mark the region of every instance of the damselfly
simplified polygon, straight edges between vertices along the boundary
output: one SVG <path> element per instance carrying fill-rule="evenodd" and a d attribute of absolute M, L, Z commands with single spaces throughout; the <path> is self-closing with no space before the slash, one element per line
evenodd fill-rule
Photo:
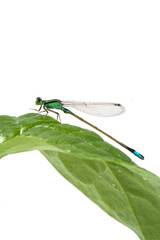
<path fill-rule="evenodd" d="M 114 103 L 88 102 L 68 101 L 62 101 L 57 99 L 47 100 L 42 100 L 42 98 L 38 97 L 37 97 L 36 101 L 36 105 L 40 105 L 39 112 L 46 112 L 48 115 L 48 112 L 52 112 L 56 114 L 57 114 L 57 118 L 60 117 L 59 113 L 58 113 L 52 110 L 55 109 L 61 110 L 65 113 L 67 113 L 73 116 L 92 127 L 98 131 L 102 133 L 123 147 L 128 150 L 136 156 L 143 160 L 145 158 L 140 153 L 129 147 L 124 144 L 111 136 L 102 130 L 85 120 L 74 113 L 67 108 L 70 107 L 75 108 L 75 109 L 88 114 L 96 116 L 104 117 L 108 117 L 115 116 L 121 114 L 126 110 L 123 106 L 124 105 Z M 43 108 L 43 111 L 40 110 Z"/>

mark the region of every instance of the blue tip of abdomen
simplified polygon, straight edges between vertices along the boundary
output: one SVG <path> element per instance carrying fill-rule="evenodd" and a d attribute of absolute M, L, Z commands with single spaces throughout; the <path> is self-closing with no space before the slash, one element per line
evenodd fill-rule
<path fill-rule="evenodd" d="M 135 151 L 132 153 L 138 157 L 143 160 L 144 158 L 144 156 L 139 153 L 140 152 Z"/>

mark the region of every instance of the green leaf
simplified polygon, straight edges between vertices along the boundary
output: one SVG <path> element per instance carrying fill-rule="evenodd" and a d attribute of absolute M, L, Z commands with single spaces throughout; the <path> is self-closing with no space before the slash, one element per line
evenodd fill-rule
<path fill-rule="evenodd" d="M 129 157 L 103 140 L 99 135 L 91 131 L 77 127 L 65 124 L 61 124 L 49 116 L 44 117 L 39 114 L 27 114 L 19 117 L 0 116 L 0 158 L 13 153 L 35 150 L 39 150 L 57 170 L 60 173 L 69 181 L 107 213 L 120 222 L 132 229 L 138 235 L 141 240 L 156 240 L 160 239 L 160 179 L 153 174 L 139 167 L 131 161 Z"/>

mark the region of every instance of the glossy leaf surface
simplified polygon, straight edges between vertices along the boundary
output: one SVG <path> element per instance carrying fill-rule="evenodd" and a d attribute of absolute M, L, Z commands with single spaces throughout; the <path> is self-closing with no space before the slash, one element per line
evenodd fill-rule
<path fill-rule="evenodd" d="M 130 158 L 119 150 L 107 143 L 98 135 L 91 131 L 66 124 L 61 124 L 49 116 L 44 117 L 39 114 L 28 114 L 18 117 L 0 116 L 0 158 L 13 153 L 35 150 L 39 150 L 57 170 L 62 175 L 89 198 L 111 216 L 120 222 L 132 229 L 138 235 L 141 240 L 156 240 L 160 239 L 160 179 L 155 175 L 139 167 L 130 160 Z M 107 239 L 107 231 L 106 236 Z"/>

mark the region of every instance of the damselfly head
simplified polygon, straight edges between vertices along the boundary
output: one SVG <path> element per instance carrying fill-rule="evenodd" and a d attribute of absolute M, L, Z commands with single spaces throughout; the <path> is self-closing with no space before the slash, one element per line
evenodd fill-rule
<path fill-rule="evenodd" d="M 36 99 L 36 105 L 41 105 L 42 103 L 42 98 L 38 97 Z"/>

